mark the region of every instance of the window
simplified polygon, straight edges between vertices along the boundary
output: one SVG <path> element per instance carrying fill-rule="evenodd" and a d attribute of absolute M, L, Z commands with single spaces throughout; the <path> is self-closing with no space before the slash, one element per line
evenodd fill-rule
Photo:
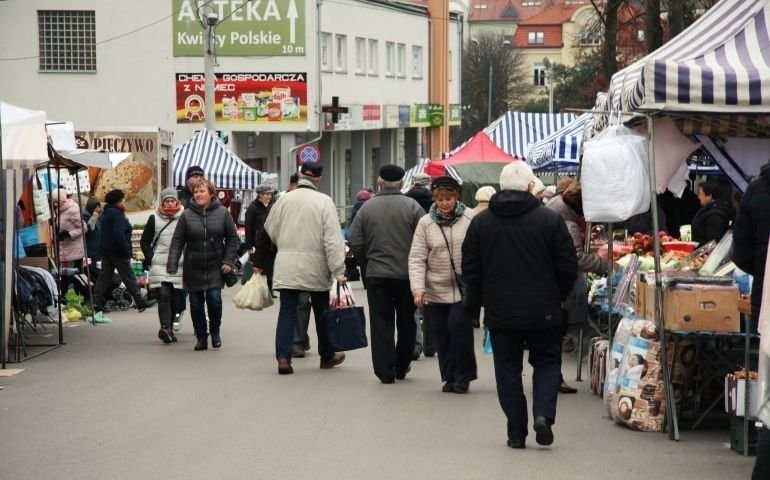
<path fill-rule="evenodd" d="M 374 76 L 378 76 L 379 62 L 379 45 L 378 40 L 369 39 L 368 42 L 369 51 L 368 60 L 368 74 Z"/>
<path fill-rule="evenodd" d="M 643 30 L 638 30 L 637 33 L 637 41 L 642 42 L 644 42 L 646 37 L 645 35 L 645 31 Z"/>
<path fill-rule="evenodd" d="M 336 59 L 335 68 L 336 72 L 344 73 L 347 72 L 347 36 L 338 34 L 335 36 L 336 42 L 336 54 L 335 61 Z"/>
<path fill-rule="evenodd" d="M 397 75 L 400 77 L 406 77 L 406 44 L 397 44 Z"/>
<path fill-rule="evenodd" d="M 544 32 L 528 32 L 528 43 L 531 44 L 543 44 L 544 42 Z"/>
<path fill-rule="evenodd" d="M 585 46 L 597 46 L 601 44 L 602 36 L 601 32 L 592 31 L 588 30 L 582 30 L 580 38 L 580 45 Z"/>
<path fill-rule="evenodd" d="M 395 44 L 392 42 L 386 42 L 386 72 L 385 72 L 387 76 L 395 76 Z"/>
<path fill-rule="evenodd" d="M 356 74 L 362 75 L 366 73 L 367 64 L 366 63 L 366 39 L 359 37 L 355 39 L 356 54 L 355 61 L 355 70 Z"/>
<path fill-rule="evenodd" d="M 423 50 L 421 46 L 413 46 L 412 51 L 412 78 L 422 78 L 424 65 L 423 64 Z"/>
<path fill-rule="evenodd" d="M 330 33 L 322 32 L 320 42 L 321 69 L 328 72 L 332 71 L 332 56 L 331 47 L 332 37 Z"/>
<path fill-rule="evenodd" d="M 525 7 L 535 6 L 539 6 L 541 5 L 541 1 L 524 1 L 523 3 L 522 1 L 522 6 Z"/>
<path fill-rule="evenodd" d="M 542 64 L 535 64 L 533 68 L 533 84 L 536 86 L 546 86 L 546 67 Z"/>
<path fill-rule="evenodd" d="M 65 10 L 38 10 L 39 41 L 39 70 L 45 72 L 96 72 L 95 11 Z"/>

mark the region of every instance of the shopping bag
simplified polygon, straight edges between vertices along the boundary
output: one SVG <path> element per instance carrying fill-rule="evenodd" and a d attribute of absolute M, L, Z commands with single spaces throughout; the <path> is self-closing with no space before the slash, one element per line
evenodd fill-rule
<path fill-rule="evenodd" d="M 491 342 L 491 337 L 489 329 L 486 326 L 484 330 L 483 344 L 484 354 L 489 355 L 493 353 L 493 350 Z"/>
<path fill-rule="evenodd" d="M 334 351 L 348 351 L 368 347 L 368 342 L 366 335 L 366 321 L 363 307 L 356 306 L 352 294 L 347 286 L 336 286 L 336 302 L 323 314 L 322 321 L 325 326 L 330 347 Z M 348 305 L 340 308 L 341 304 Z"/>
<path fill-rule="evenodd" d="M 266 279 L 263 275 L 255 275 L 233 296 L 233 301 L 237 308 L 244 309 L 249 309 L 259 311 L 272 305 L 273 300 L 268 287 Z"/>

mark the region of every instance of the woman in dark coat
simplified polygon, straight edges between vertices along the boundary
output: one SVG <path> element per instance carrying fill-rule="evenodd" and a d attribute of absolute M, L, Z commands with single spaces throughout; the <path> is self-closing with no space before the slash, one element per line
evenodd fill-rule
<path fill-rule="evenodd" d="M 702 245 L 713 240 L 718 241 L 722 238 L 729 228 L 733 216 L 729 206 L 726 202 L 722 201 L 721 195 L 722 193 L 721 188 L 718 184 L 707 182 L 699 186 L 698 199 L 702 207 L 696 214 L 692 221 L 692 240 Z"/>
<path fill-rule="evenodd" d="M 231 273 L 235 267 L 239 239 L 232 217 L 227 209 L 222 206 L 216 196 L 216 187 L 204 178 L 195 183 L 193 190 L 193 199 L 180 218 L 172 239 L 167 265 L 167 273 L 173 274 L 177 273 L 179 260 L 184 252 L 183 271 L 183 285 L 190 297 L 190 308 L 197 341 L 195 350 L 206 350 L 208 346 L 208 333 L 212 334 L 212 348 L 219 348 L 221 344 L 220 329 L 222 313 L 221 291 L 225 284 L 224 276 Z M 207 309 L 209 324 L 207 329 L 205 308 Z"/>
<path fill-rule="evenodd" d="M 263 230 L 264 225 L 270 210 L 275 202 L 273 188 L 268 185 L 259 185 L 256 190 L 257 194 L 257 198 L 251 203 L 246 212 L 245 217 L 245 246 L 249 253 L 253 255 L 255 251 L 255 247 L 259 233 Z M 272 248 L 270 258 L 266 258 L 262 271 L 267 277 L 270 289 L 272 293 L 273 268 L 275 257 L 275 253 Z"/>

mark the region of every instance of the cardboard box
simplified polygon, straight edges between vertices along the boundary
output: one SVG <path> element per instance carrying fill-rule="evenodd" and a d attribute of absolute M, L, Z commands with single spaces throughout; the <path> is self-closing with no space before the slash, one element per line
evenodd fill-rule
<path fill-rule="evenodd" d="M 725 411 L 732 416 L 744 416 L 745 408 L 746 380 L 737 378 L 731 373 L 725 376 Z M 759 381 L 749 381 L 749 418 L 756 418 L 760 397 Z"/>
<path fill-rule="evenodd" d="M 19 265 L 41 268 L 47 270 L 50 268 L 49 261 L 49 257 L 26 257 L 17 260 Z"/>
<path fill-rule="evenodd" d="M 635 315 L 640 318 L 647 318 L 645 310 L 646 308 L 646 290 L 647 284 L 641 281 L 641 279 L 637 279 L 635 293 Z"/>
<path fill-rule="evenodd" d="M 679 285 L 673 289 L 664 292 L 664 304 L 665 328 L 671 330 L 727 332 L 741 332 L 740 315 L 738 308 L 739 293 L 737 286 L 691 285 Z"/>

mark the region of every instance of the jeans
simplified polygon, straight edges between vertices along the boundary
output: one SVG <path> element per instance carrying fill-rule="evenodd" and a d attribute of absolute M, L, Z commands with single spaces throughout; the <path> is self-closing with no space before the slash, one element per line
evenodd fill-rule
<path fill-rule="evenodd" d="M 416 335 L 416 327 L 414 317 L 415 308 L 409 282 L 405 279 L 396 279 L 369 277 L 367 281 L 367 296 L 369 304 L 371 339 L 371 349 L 374 373 L 382 382 L 391 382 L 396 376 L 405 374 L 409 368 L 412 358 Z M 397 330 L 397 342 L 394 338 Z"/>
<path fill-rule="evenodd" d="M 175 288 L 173 284 L 169 282 L 162 282 L 158 294 L 158 312 L 161 328 L 166 329 L 172 328 L 172 324 L 178 308 L 178 299 L 177 297 L 182 290 Z"/>
<path fill-rule="evenodd" d="M 128 292 L 134 300 L 137 305 L 141 305 L 142 301 L 142 297 L 131 267 L 131 260 L 114 256 L 105 255 L 102 260 L 102 270 L 96 283 L 94 295 L 94 304 L 102 307 L 105 303 L 105 297 L 106 291 L 112 283 L 113 276 L 116 269 Z"/>
<path fill-rule="evenodd" d="M 179 293 L 178 296 L 177 309 L 177 313 L 181 313 L 185 311 L 186 309 L 186 304 L 187 292 L 183 289 L 178 289 Z"/>
<path fill-rule="evenodd" d="M 757 454 L 752 476 L 751 480 L 765 480 L 770 479 L 770 430 L 766 424 L 760 431 L 758 437 Z"/>
<path fill-rule="evenodd" d="M 190 308 L 192 320 L 196 337 L 200 339 L 207 338 L 208 332 L 214 335 L 219 335 L 222 315 L 222 306 L 221 289 L 216 288 L 203 291 L 188 292 L 190 300 Z M 207 329 L 206 314 L 206 310 L 208 313 L 208 318 L 209 324 Z"/>
<path fill-rule="evenodd" d="M 298 296 L 297 313 L 297 321 L 295 325 L 294 338 L 294 344 L 304 349 L 310 347 L 310 342 L 308 332 L 311 306 L 310 301 L 310 294 L 307 292 L 300 292 Z"/>
<path fill-rule="evenodd" d="M 466 384 L 473 380 L 477 379 L 477 368 L 474 350 L 474 337 L 472 320 L 467 314 L 461 303 L 452 304 L 430 304 L 425 306 L 425 316 L 430 319 L 430 324 L 434 326 L 437 339 L 439 365 L 442 381 L 453 384 L 457 383 Z"/>
<path fill-rule="evenodd" d="M 527 435 L 527 425 L 528 421 L 527 402 L 522 385 L 523 353 L 525 341 L 529 349 L 529 363 L 534 367 L 533 380 L 533 417 L 543 416 L 551 422 L 555 423 L 557 397 L 560 380 L 561 330 L 557 328 L 540 330 L 513 330 L 490 328 L 490 338 L 492 346 L 499 403 L 507 418 L 507 432 L 509 440 L 524 440 Z"/>
<path fill-rule="evenodd" d="M 300 296 L 304 293 L 298 290 L 284 289 L 280 291 L 280 307 L 276 331 L 276 358 L 291 360 L 294 343 L 295 326 L 298 321 L 298 303 Z M 309 292 L 313 309 L 318 340 L 318 352 L 322 360 L 327 361 L 333 357 L 334 353 L 329 345 L 325 326 L 323 322 L 323 314 L 328 308 L 330 299 L 329 292 Z"/>

